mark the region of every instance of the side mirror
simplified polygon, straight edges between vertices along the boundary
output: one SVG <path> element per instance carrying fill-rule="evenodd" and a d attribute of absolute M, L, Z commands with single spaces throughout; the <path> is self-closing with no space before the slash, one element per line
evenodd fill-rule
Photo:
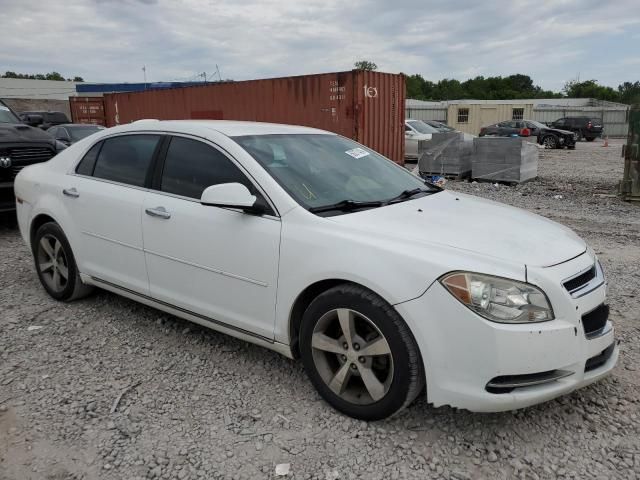
<path fill-rule="evenodd" d="M 44 121 L 43 116 L 38 114 L 28 114 L 24 116 L 24 123 L 31 126 L 36 127 L 42 125 Z"/>
<path fill-rule="evenodd" d="M 248 213 L 253 213 L 258 214 L 263 213 L 263 209 L 256 204 L 257 197 L 251 194 L 247 187 L 239 183 L 226 183 L 207 187 L 203 192 L 201 196 L 201 204 L 207 206 L 212 206 L 232 208 L 238 208 L 243 210 Z"/>
<path fill-rule="evenodd" d="M 405 130 L 405 136 L 414 136 L 415 134 L 415 132 L 411 130 L 407 130 L 406 132 Z"/>

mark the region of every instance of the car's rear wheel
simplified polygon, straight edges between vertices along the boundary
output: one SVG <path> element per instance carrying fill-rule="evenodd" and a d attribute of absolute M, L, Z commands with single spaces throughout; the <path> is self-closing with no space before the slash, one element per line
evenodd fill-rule
<path fill-rule="evenodd" d="M 352 417 L 364 420 L 378 420 L 394 414 L 411 403 L 424 387 L 424 372 L 418 348 L 414 339 L 406 324 L 391 306 L 377 295 L 359 286 L 345 284 L 333 288 L 318 296 L 310 305 L 304 314 L 300 335 L 300 348 L 303 364 L 313 384 L 325 400 L 338 410 Z"/>
<path fill-rule="evenodd" d="M 582 138 L 582 132 L 578 130 L 574 132 L 574 138 L 575 142 L 579 142 Z"/>
<path fill-rule="evenodd" d="M 53 222 L 49 222 L 42 225 L 36 232 L 32 246 L 36 270 L 41 283 L 49 295 L 57 300 L 66 301 L 74 300 L 85 296 L 91 292 L 92 288 L 82 283 L 72 251 L 68 241 L 59 225 Z"/>
<path fill-rule="evenodd" d="M 542 145 L 543 145 L 545 149 L 553 149 L 557 148 L 558 144 L 558 141 L 556 137 L 552 135 L 546 135 L 542 140 Z"/>

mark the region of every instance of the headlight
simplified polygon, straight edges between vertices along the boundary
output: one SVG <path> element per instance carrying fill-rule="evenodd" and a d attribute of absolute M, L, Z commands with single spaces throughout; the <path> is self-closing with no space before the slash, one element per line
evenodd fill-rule
<path fill-rule="evenodd" d="M 490 321 L 505 323 L 525 323 L 549 321 L 554 319 L 553 310 L 545 294 L 539 289 L 532 285 L 508 279 L 469 272 L 455 272 L 444 276 L 440 280 L 441 284 L 456 298 L 467 307 Z"/>

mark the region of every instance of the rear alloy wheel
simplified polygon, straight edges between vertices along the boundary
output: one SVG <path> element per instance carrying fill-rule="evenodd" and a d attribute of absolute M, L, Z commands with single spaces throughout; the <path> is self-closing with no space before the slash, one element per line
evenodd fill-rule
<path fill-rule="evenodd" d="M 578 131 L 574 132 L 574 138 L 575 142 L 579 142 L 582 138 L 582 134 L 581 131 Z"/>
<path fill-rule="evenodd" d="M 542 143 L 545 149 L 553 149 L 557 148 L 558 142 L 555 136 L 550 135 L 546 135 L 543 139 Z"/>
<path fill-rule="evenodd" d="M 332 289 L 322 294 L 311 303 L 304 315 L 300 338 L 301 355 L 306 370 L 312 382 L 324 399 L 335 408 L 350 416 L 365 420 L 378 420 L 392 415 L 411 403 L 422 389 L 424 384 L 424 374 L 420 356 L 414 339 L 404 322 L 393 308 L 376 295 L 361 287 L 346 284 Z"/>
<path fill-rule="evenodd" d="M 83 297 L 90 293 L 92 288 L 82 283 L 75 261 L 74 257 L 67 239 L 62 230 L 56 223 L 48 222 L 40 227 L 35 234 L 32 246 L 37 274 L 45 290 L 56 300 L 68 301 Z"/>

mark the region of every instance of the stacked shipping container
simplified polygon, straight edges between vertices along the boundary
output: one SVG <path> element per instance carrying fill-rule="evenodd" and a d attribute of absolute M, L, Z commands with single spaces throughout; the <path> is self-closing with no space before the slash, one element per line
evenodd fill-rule
<path fill-rule="evenodd" d="M 354 71 L 270 79 L 218 83 L 195 86 L 130 93 L 108 94 L 104 96 L 105 121 L 107 126 L 122 124 L 145 118 L 164 119 L 213 119 L 258 121 L 302 125 L 328 130 L 356 140 L 401 164 L 404 160 L 405 75 L 355 70 Z"/>

